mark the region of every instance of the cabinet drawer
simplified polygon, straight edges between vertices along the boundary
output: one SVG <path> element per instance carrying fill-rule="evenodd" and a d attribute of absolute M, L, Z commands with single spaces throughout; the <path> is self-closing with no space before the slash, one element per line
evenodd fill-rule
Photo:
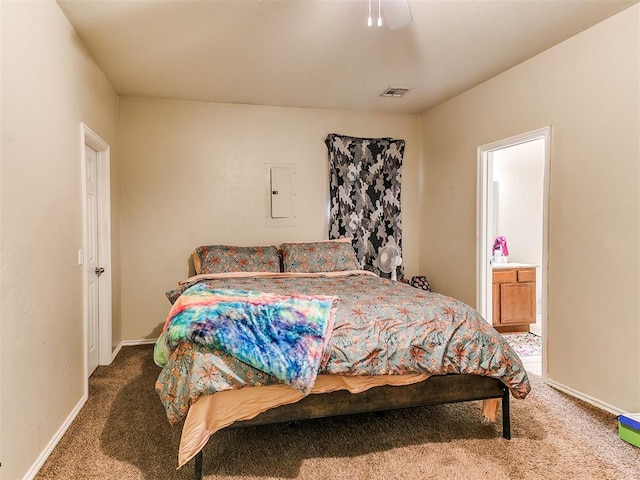
<path fill-rule="evenodd" d="M 506 283 L 517 282 L 517 270 L 493 270 L 493 283 Z"/>
<path fill-rule="evenodd" d="M 520 282 L 535 282 L 536 278 L 536 273 L 535 269 L 527 269 L 525 270 L 518 270 L 517 273 L 517 281 Z"/>

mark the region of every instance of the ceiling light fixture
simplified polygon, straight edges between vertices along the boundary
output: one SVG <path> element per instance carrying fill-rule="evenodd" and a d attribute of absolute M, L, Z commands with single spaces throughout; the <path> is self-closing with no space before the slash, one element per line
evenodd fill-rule
<path fill-rule="evenodd" d="M 396 30 L 407 26 L 411 24 L 413 20 L 409 5 L 409 0 L 377 0 L 378 4 L 378 17 L 376 25 L 379 27 L 383 27 L 382 13 L 384 10 L 384 26 L 390 30 Z M 372 2 L 376 0 L 368 0 L 368 16 L 367 23 L 369 27 L 373 27 L 372 8 Z"/>
<path fill-rule="evenodd" d="M 373 23 L 372 16 L 371 17 L 372 4 L 372 0 L 368 0 L 368 18 L 367 23 L 368 27 L 372 27 Z M 382 0 L 378 0 L 378 12 L 377 27 L 381 27 L 382 25 L 381 10 L 381 4 Z"/>

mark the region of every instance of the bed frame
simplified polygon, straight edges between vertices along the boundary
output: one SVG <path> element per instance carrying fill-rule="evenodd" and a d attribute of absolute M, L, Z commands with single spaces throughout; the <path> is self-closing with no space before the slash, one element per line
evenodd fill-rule
<path fill-rule="evenodd" d="M 277 423 L 283 423 L 318 418 L 395 409 L 497 398 L 502 398 L 502 436 L 507 440 L 511 439 L 510 428 L 509 389 L 498 379 L 474 375 L 450 374 L 452 375 L 432 376 L 421 382 L 404 386 L 382 386 L 373 388 L 358 394 L 352 394 L 345 390 L 336 391 L 328 393 L 308 395 L 298 402 L 270 409 L 249 420 L 239 421 L 225 428 L 225 430 Z M 195 480 L 203 480 L 203 449 L 195 456 Z"/>

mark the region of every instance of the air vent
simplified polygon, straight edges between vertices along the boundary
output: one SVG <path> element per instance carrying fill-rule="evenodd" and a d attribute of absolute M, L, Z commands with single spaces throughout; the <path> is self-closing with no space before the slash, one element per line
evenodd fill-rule
<path fill-rule="evenodd" d="M 379 96 L 384 97 L 401 97 L 405 95 L 410 89 L 410 88 L 389 87 Z"/>

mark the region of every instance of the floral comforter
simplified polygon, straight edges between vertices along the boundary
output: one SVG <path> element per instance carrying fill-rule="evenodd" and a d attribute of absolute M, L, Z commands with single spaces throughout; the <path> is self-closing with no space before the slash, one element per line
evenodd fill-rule
<path fill-rule="evenodd" d="M 276 274 L 235 277 L 223 275 L 218 278 L 198 278 L 210 289 L 234 289 L 273 293 L 279 295 L 321 295 L 337 297 L 334 325 L 319 365 L 319 374 L 350 375 L 400 375 L 408 373 L 425 373 L 430 375 L 459 374 L 474 374 L 498 378 L 508 387 L 516 398 L 524 398 L 530 390 L 529 380 L 521 361 L 508 344 L 474 309 L 455 299 L 361 272 L 346 272 L 341 275 L 326 276 L 318 274 L 308 276 Z M 185 416 L 190 405 L 203 395 L 219 391 L 272 384 L 280 381 L 223 350 L 183 340 L 171 351 L 156 384 L 156 389 L 165 408 L 170 423 L 175 424 Z"/>

